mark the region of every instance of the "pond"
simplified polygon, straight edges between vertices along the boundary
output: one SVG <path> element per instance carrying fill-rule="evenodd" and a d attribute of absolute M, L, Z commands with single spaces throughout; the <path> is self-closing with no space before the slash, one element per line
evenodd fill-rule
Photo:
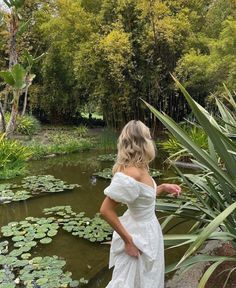
<path fill-rule="evenodd" d="M 112 162 L 102 162 L 98 160 L 99 151 L 91 151 L 78 154 L 74 154 L 30 162 L 29 167 L 30 175 L 44 175 L 49 174 L 70 184 L 78 184 L 82 186 L 69 191 L 58 193 L 46 194 L 23 201 L 1 205 L 0 216 L 1 226 L 5 225 L 12 221 L 18 221 L 30 216 L 37 217 L 43 217 L 43 209 L 58 206 L 70 205 L 76 213 L 84 211 L 86 216 L 93 217 L 97 213 L 104 198 L 103 191 L 105 187 L 109 184 L 109 180 L 105 180 L 93 177 L 93 173 L 112 166 Z M 49 256 L 56 255 L 66 260 L 66 270 L 71 271 L 73 279 L 79 279 L 83 277 L 90 280 L 86 287 L 91 288 L 104 288 L 111 277 L 111 271 L 108 270 L 109 245 L 96 243 L 92 243 L 85 239 L 74 236 L 62 229 L 49 245 L 39 245 L 35 248 L 32 256 Z M 166 260 L 167 264 L 177 260 L 183 253 L 183 248 L 166 251 Z M 163 166 L 163 160 L 159 157 L 152 166 L 162 172 L 164 177 L 168 177 L 173 175 L 172 171 Z M 125 208 L 124 206 L 119 209 L 118 214 L 124 213 Z M 163 215 L 157 215 L 159 219 Z M 18 179 L 13 182 L 19 181 L 22 179 Z M 184 226 L 182 230 L 187 230 Z"/>

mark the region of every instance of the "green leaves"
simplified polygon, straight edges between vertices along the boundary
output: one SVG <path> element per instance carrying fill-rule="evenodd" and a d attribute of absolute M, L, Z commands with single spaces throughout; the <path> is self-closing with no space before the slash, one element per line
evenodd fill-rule
<path fill-rule="evenodd" d="M 175 167 L 185 184 L 197 199 L 189 204 L 185 197 L 178 199 L 179 204 L 157 203 L 157 209 L 161 211 L 172 212 L 172 215 L 165 219 L 164 225 L 172 220 L 173 216 L 186 219 L 192 219 L 196 221 L 192 227 L 189 235 L 165 235 L 165 242 L 169 249 L 188 244 L 190 245 L 181 260 L 166 270 L 167 272 L 186 267 L 189 268 L 199 261 L 205 261 L 203 257 L 198 256 L 190 257 L 196 253 L 205 241 L 213 239 L 236 242 L 235 219 L 236 199 L 235 195 L 236 185 L 236 178 L 235 174 L 236 168 L 236 145 L 230 138 L 234 132 L 234 127 L 236 124 L 235 111 L 232 112 L 219 100 L 216 101 L 222 118 L 218 121 L 191 97 L 178 80 L 173 77 L 178 87 L 182 92 L 192 110 L 197 122 L 203 129 L 208 136 L 208 149 L 204 150 L 196 143 L 195 138 L 191 139 L 180 126 L 176 122 L 166 115 L 158 111 L 152 106 L 145 102 L 148 107 L 154 114 L 166 127 L 185 149 L 196 159 L 192 160 L 201 167 L 201 171 L 194 174 L 184 174 Z M 236 260 L 234 257 L 224 257 L 220 258 L 211 258 L 214 263 L 205 273 L 199 285 L 203 287 L 213 272 L 223 261 Z M 228 99 L 234 110 L 236 109 L 235 103 L 230 94 Z"/>
<path fill-rule="evenodd" d="M 10 71 L 0 71 L 0 76 L 5 82 L 7 84 L 11 86 L 13 86 L 15 82 L 13 77 Z"/>
<path fill-rule="evenodd" d="M 10 8 L 13 8 L 14 7 L 18 9 L 22 7 L 25 1 L 26 0 L 3 0 L 6 5 Z"/>
<path fill-rule="evenodd" d="M 186 99 L 199 123 L 204 129 L 206 133 L 209 137 L 214 145 L 215 149 L 221 158 L 224 162 L 226 168 L 231 177 L 236 180 L 235 169 L 236 171 L 236 162 L 234 157 L 228 153 L 227 152 L 228 140 L 226 136 L 219 129 L 214 118 L 210 115 L 208 113 L 202 106 L 195 102 L 186 90 L 180 83 L 178 80 L 173 77 L 178 87 L 182 92 Z"/>
<path fill-rule="evenodd" d="M 204 242 L 204 241 L 208 239 L 208 238 L 224 221 L 236 208 L 236 203 L 233 203 L 221 213 L 208 225 L 205 228 L 200 234 L 194 242 L 193 242 L 180 261 L 177 266 L 181 263 L 191 255 L 198 250 L 198 249 Z"/>
<path fill-rule="evenodd" d="M 10 85 L 13 89 L 18 90 L 23 89 L 26 85 L 25 81 L 26 73 L 25 69 L 19 64 L 15 64 L 10 71 L 2 71 L 0 72 L 0 76 L 6 83 L 6 84 Z"/>
<path fill-rule="evenodd" d="M 26 72 L 23 67 L 19 64 L 17 64 L 13 66 L 11 72 L 12 76 L 14 80 L 14 85 L 12 86 L 16 89 L 23 89 L 26 85 L 25 80 Z"/>

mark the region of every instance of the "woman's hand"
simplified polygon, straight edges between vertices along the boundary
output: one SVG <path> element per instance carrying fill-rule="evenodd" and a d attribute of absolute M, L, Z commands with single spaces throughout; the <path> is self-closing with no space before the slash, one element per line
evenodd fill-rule
<path fill-rule="evenodd" d="M 157 194 L 159 194 L 163 192 L 169 193 L 170 194 L 176 197 L 178 197 L 181 193 L 181 187 L 179 185 L 175 184 L 164 183 L 160 185 L 157 188 Z"/>
<path fill-rule="evenodd" d="M 125 243 L 125 253 L 132 257 L 134 257 L 138 258 L 141 253 L 141 252 L 135 245 L 132 240 L 129 242 Z"/>

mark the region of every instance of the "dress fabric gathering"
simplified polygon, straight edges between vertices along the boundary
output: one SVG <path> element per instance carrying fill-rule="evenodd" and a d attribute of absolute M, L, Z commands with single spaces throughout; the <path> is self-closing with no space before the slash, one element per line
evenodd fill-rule
<path fill-rule="evenodd" d="M 132 237 L 134 243 L 142 253 L 140 254 L 138 258 L 132 257 L 125 253 L 125 247 L 124 242 L 117 232 L 114 230 L 110 249 L 109 268 L 114 267 L 112 279 L 105 288 L 164 288 L 164 251 L 163 236 L 161 227 L 156 217 L 155 212 L 156 184 L 153 179 L 154 187 L 150 186 L 138 181 L 131 177 L 121 172 L 116 172 L 109 186 L 104 190 L 104 194 L 115 201 L 126 204 L 128 208 L 124 214 L 119 219 L 123 225 Z"/>

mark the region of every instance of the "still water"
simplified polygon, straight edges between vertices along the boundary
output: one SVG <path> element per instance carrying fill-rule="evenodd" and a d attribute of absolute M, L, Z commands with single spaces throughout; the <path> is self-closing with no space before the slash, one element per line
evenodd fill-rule
<path fill-rule="evenodd" d="M 92 177 L 93 173 L 107 167 L 111 167 L 112 162 L 101 162 L 97 160 L 98 155 L 98 151 L 90 151 L 77 154 L 72 154 L 68 156 L 64 156 L 36 161 L 29 162 L 29 169 L 30 175 L 44 175 L 49 174 L 65 181 L 69 184 L 78 184 L 82 187 L 76 188 L 72 191 L 59 193 L 41 195 L 38 197 L 24 201 L 1 205 L 0 216 L 1 226 L 13 221 L 19 221 L 29 216 L 38 217 L 43 217 L 42 209 L 62 205 L 70 205 L 75 212 L 79 212 L 84 211 L 86 216 L 92 217 L 97 213 L 104 198 L 103 191 L 106 186 L 109 185 L 109 180 L 105 180 Z M 52 243 L 47 245 L 39 245 L 34 251 L 33 256 L 39 255 L 44 256 L 58 255 L 66 260 L 67 264 L 66 269 L 72 272 L 72 279 L 78 279 L 82 277 L 90 280 L 86 288 L 104 288 L 111 278 L 111 271 L 108 270 L 109 246 L 96 243 L 92 243 L 84 239 L 76 237 L 65 231 L 61 230 L 56 237 L 54 237 Z M 166 264 L 175 261 L 183 254 L 183 249 L 173 250 L 169 250 L 166 254 Z M 159 158 L 153 163 L 153 167 L 158 169 L 163 173 L 163 177 L 168 177 L 174 175 L 171 171 L 166 169 L 163 165 L 163 160 Z M 125 207 L 120 207 L 118 214 L 124 213 Z M 14 182 L 20 181 L 22 179 L 16 179 Z M 159 179 L 158 181 L 163 181 L 163 179 Z M 161 214 L 156 216 L 160 218 Z"/>

